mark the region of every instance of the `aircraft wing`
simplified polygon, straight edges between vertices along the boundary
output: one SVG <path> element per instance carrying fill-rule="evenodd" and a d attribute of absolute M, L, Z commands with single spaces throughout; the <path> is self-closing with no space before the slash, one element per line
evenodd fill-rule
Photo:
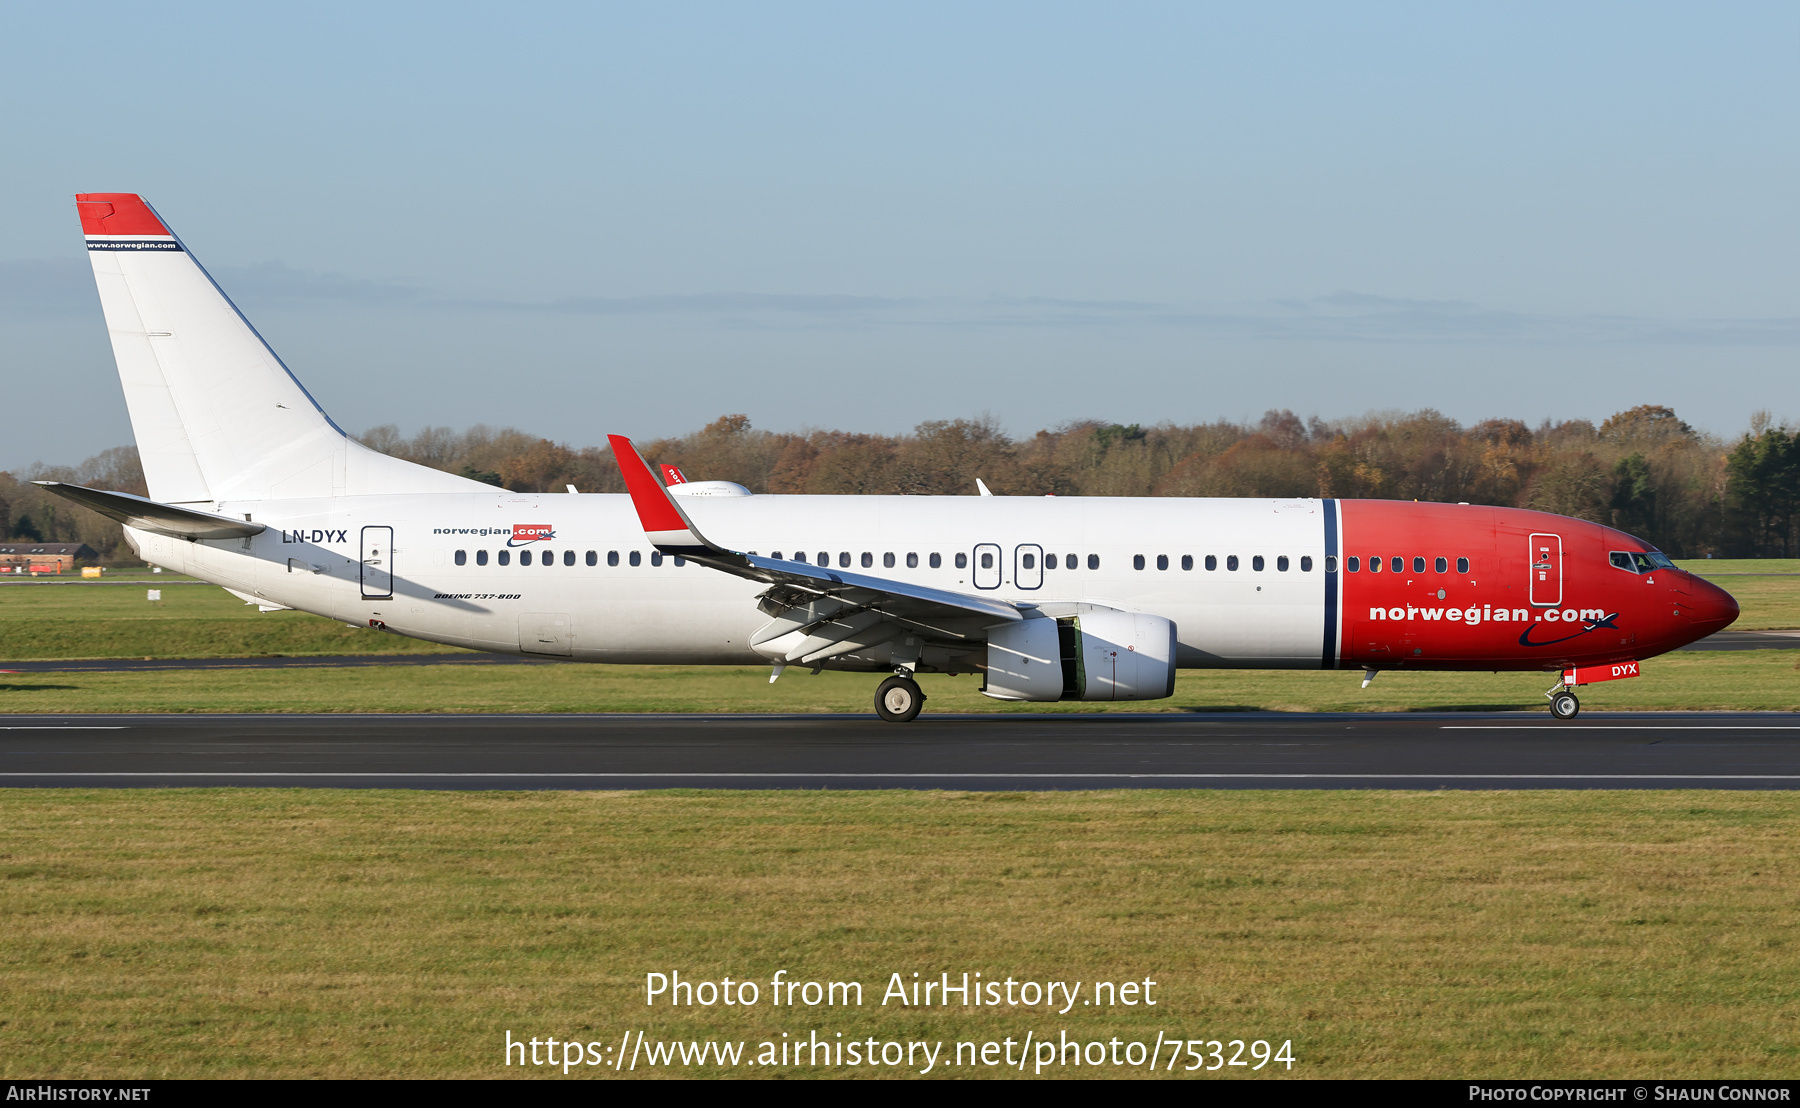
<path fill-rule="evenodd" d="M 752 637 L 751 646 L 760 646 L 796 632 L 807 632 L 785 650 L 786 660 L 806 664 L 881 643 L 908 629 L 945 642 L 980 641 L 982 629 L 1028 618 L 1028 609 L 1005 601 L 732 550 L 705 538 L 625 436 L 608 436 L 647 537 L 659 551 L 771 586 L 759 599 L 759 608 L 775 618 Z"/>
<path fill-rule="evenodd" d="M 194 539 L 246 538 L 267 530 L 265 525 L 187 508 L 164 504 L 128 493 L 101 490 L 55 481 L 33 482 L 51 492 L 113 519 L 139 529 L 179 538 Z"/>

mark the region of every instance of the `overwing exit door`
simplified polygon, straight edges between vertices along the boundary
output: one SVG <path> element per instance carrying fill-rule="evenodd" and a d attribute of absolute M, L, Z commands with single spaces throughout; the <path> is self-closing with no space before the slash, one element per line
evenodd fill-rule
<path fill-rule="evenodd" d="M 393 528 L 388 526 L 366 526 L 361 529 L 361 596 L 366 599 L 388 599 L 392 597 L 393 563 Z"/>
<path fill-rule="evenodd" d="M 1530 578 L 1529 592 L 1531 605 L 1542 607 L 1556 606 L 1562 602 L 1563 556 L 1560 535 L 1535 533 L 1529 536 L 1530 550 L 1529 566 Z"/>
<path fill-rule="evenodd" d="M 975 587 L 981 589 L 996 589 L 1000 587 L 1003 573 L 1001 548 L 995 544 L 979 544 L 973 548 L 974 563 L 972 579 Z"/>
<path fill-rule="evenodd" d="M 1014 582 L 1018 588 L 1027 590 L 1041 588 L 1043 584 L 1043 552 L 1041 546 L 1034 544 L 1023 544 L 1015 548 Z"/>

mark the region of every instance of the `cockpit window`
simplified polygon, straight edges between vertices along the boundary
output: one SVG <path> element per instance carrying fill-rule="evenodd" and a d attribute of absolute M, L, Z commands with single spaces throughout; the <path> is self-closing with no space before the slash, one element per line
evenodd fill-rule
<path fill-rule="evenodd" d="M 1672 569 L 1676 568 L 1672 560 L 1660 551 L 1638 552 L 1612 551 L 1609 555 L 1610 563 L 1617 568 L 1636 573 L 1647 573 L 1659 569 Z"/>

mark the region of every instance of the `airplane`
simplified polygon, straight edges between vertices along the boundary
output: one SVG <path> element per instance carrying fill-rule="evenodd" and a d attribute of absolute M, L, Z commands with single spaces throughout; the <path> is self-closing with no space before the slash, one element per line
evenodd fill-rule
<path fill-rule="evenodd" d="M 885 721 L 909 722 L 923 709 L 918 673 L 977 676 L 986 695 L 1005 702 L 1150 701 L 1172 697 L 1179 669 L 1362 669 L 1364 688 L 1385 670 L 1544 671 L 1556 679 L 1546 696 L 1557 720 L 1578 715 L 1577 687 L 1639 675 L 1639 663 L 1725 628 L 1739 613 L 1729 593 L 1681 569 L 1648 543 L 1601 524 L 1539 512 L 1493 506 L 1322 498 L 1213 499 L 992 496 L 899 496 L 759 495 L 728 481 L 689 482 L 672 465 L 654 470 L 625 436 L 609 436 L 627 494 L 511 492 L 367 449 L 336 425 L 151 206 L 136 194 L 78 194 L 77 206 L 150 496 L 50 482 L 43 487 L 123 523 L 126 539 L 146 562 L 213 582 L 263 610 L 298 609 L 370 629 L 485 651 L 602 663 L 771 666 L 771 683 L 789 666 L 880 674 L 874 708 Z"/>

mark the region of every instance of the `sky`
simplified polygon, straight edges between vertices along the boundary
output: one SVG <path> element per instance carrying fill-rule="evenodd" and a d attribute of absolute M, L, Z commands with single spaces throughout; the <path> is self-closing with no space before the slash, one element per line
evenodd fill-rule
<path fill-rule="evenodd" d="M 1735 437 L 1757 409 L 1800 420 L 1800 4 L 907 4 L 8 5 L 0 19 L 0 468 L 72 463 L 131 437 L 73 207 L 74 192 L 139 192 L 149 199 L 342 427 L 511 425 L 575 445 L 686 432 L 733 411 L 770 430 L 903 431 L 924 420 L 990 415 L 1018 436 L 1078 418 L 1145 424 L 1255 418 L 1271 407 L 1329 418 L 1432 407 L 1457 419 L 1596 419 L 1640 403 L 1668 405 L 1699 428 Z"/>

